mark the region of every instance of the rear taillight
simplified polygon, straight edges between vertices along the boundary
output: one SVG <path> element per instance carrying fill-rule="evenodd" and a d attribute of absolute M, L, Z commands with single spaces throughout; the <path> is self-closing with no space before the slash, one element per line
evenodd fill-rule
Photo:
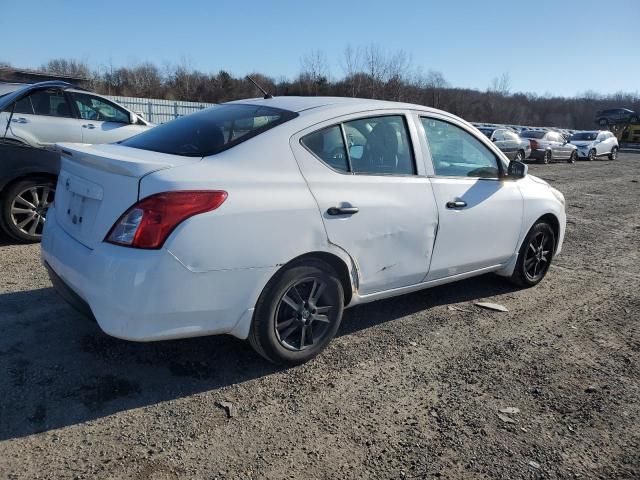
<path fill-rule="evenodd" d="M 211 211 L 216 209 L 227 199 L 227 191 L 174 191 L 154 194 L 136 203 L 125 212 L 112 227 L 105 239 L 108 243 L 135 248 L 148 249 L 156 249 L 161 248 L 169 234 L 183 221 L 195 215 Z"/>
<path fill-rule="evenodd" d="M 532 139 L 530 139 L 530 145 L 531 149 L 538 149 L 539 145 L 537 141 Z"/>

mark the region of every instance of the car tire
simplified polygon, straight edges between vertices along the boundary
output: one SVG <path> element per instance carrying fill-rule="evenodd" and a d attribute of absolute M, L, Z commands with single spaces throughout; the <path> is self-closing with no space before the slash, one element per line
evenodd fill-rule
<path fill-rule="evenodd" d="M 577 152 L 574 150 L 571 154 L 568 160 L 568 163 L 573 164 L 575 164 L 577 160 Z"/>
<path fill-rule="evenodd" d="M 13 240 L 24 243 L 31 243 L 40 241 L 48 208 L 53 201 L 55 193 L 55 183 L 53 179 L 48 177 L 31 177 L 16 182 L 8 186 L 0 197 L 0 228 Z"/>
<path fill-rule="evenodd" d="M 597 154 L 595 149 L 591 149 L 588 154 L 587 156 L 587 160 L 589 161 L 593 161 L 597 158 Z"/>
<path fill-rule="evenodd" d="M 300 263 L 295 263 L 278 272 L 266 285 L 256 305 L 249 335 L 249 342 L 256 352 L 271 362 L 282 365 L 297 365 L 309 361 L 324 349 L 335 335 L 340 325 L 344 307 L 344 294 L 341 282 L 332 267 L 326 263 L 315 259 L 311 259 Z"/>
<path fill-rule="evenodd" d="M 516 154 L 514 158 L 514 162 L 515 161 L 523 162 L 525 158 L 525 153 L 523 150 L 519 150 Z"/>
<path fill-rule="evenodd" d="M 530 230 L 524 240 L 520 249 L 513 274 L 510 279 L 514 284 L 527 288 L 537 285 L 545 276 L 550 266 L 555 251 L 556 241 L 555 234 L 551 226 L 545 222 L 537 222 Z"/>
<path fill-rule="evenodd" d="M 609 160 L 615 160 L 617 159 L 618 149 L 617 147 L 613 147 L 609 155 L 608 156 Z"/>
<path fill-rule="evenodd" d="M 539 163 L 544 164 L 548 164 L 551 162 L 552 158 L 552 154 L 550 150 L 546 150 L 548 151 L 545 151 L 544 155 L 539 161 Z"/>

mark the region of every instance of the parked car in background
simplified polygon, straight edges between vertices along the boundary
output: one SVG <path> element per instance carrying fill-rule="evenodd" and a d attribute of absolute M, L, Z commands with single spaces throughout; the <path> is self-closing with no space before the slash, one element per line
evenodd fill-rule
<path fill-rule="evenodd" d="M 488 138 L 511 160 L 524 161 L 530 154 L 531 149 L 529 141 L 521 139 L 515 132 L 510 129 L 502 128 L 478 127 L 479 130 Z"/>
<path fill-rule="evenodd" d="M 552 131 L 534 130 L 525 130 L 519 135 L 525 140 L 529 141 L 531 148 L 530 158 L 534 159 L 541 163 L 547 164 L 554 160 L 566 160 L 570 163 L 575 163 L 578 155 L 576 146 L 568 142 L 560 133 Z"/>
<path fill-rule="evenodd" d="M 639 123 L 639 115 L 635 111 L 625 108 L 617 108 L 613 109 L 609 109 L 596 112 L 596 123 L 602 126 L 606 126 L 610 124 L 621 123 Z"/>
<path fill-rule="evenodd" d="M 8 139 L 35 147 L 49 147 L 58 142 L 109 143 L 123 140 L 150 128 L 152 124 L 118 104 L 97 94 L 80 89 L 62 81 L 52 81 L 28 85 L 0 97 L 4 106 L 0 111 L 0 125 L 6 125 L 10 117 L 9 127 L 4 136 Z"/>
<path fill-rule="evenodd" d="M 54 149 L 54 143 L 68 141 L 90 143 L 97 143 L 118 141 L 148 129 L 152 125 L 120 106 L 95 94 L 74 88 L 66 82 L 53 81 L 22 86 L 0 96 L 0 229 L 15 241 L 32 242 L 40 240 L 48 209 L 54 199 L 56 183 L 60 165 L 60 153 Z"/>
<path fill-rule="evenodd" d="M 583 131 L 574 134 L 571 138 L 571 143 L 577 147 L 579 158 L 586 159 L 591 161 L 596 159 L 597 157 L 606 156 L 611 160 L 616 160 L 619 147 L 618 140 L 611 131 Z"/>
<path fill-rule="evenodd" d="M 422 106 L 353 98 L 276 97 L 223 104 L 171 121 L 118 144 L 88 146 L 64 144 L 56 200 L 45 226 L 41 255 L 57 290 L 80 310 L 92 313 L 105 333 L 128 340 L 145 341 L 225 333 L 248 339 L 257 352 L 275 363 L 299 364 L 312 358 L 324 349 L 339 328 L 344 308 L 494 271 L 521 286 L 533 286 L 542 280 L 562 246 L 566 221 L 564 196 L 541 179 L 528 175 L 524 163 L 508 161 L 496 146 L 470 124 L 450 114 Z"/>

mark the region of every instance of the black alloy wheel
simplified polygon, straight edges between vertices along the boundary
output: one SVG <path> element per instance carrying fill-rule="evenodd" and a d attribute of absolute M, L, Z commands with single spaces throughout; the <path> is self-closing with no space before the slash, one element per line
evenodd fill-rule
<path fill-rule="evenodd" d="M 284 267 L 268 282 L 257 303 L 248 341 L 257 352 L 271 362 L 284 365 L 295 365 L 303 363 L 318 355 L 330 342 L 335 335 L 341 322 L 344 305 L 344 294 L 342 285 L 333 268 L 325 262 L 315 259 L 308 259 L 303 262 Z"/>
<path fill-rule="evenodd" d="M 544 277 L 548 271 L 555 251 L 556 243 L 556 239 L 554 231 L 548 223 L 542 221 L 534 225 L 530 230 L 522 243 L 514 271 L 511 277 L 511 281 L 522 287 L 530 287 L 539 283 Z"/>

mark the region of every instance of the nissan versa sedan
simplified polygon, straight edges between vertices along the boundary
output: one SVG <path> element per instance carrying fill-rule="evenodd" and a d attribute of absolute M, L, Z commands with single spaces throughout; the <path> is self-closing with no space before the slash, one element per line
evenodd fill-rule
<path fill-rule="evenodd" d="M 55 203 L 48 216 L 43 237 L 42 258 L 58 291 L 80 310 L 93 315 L 105 333 L 128 340 L 147 341 L 225 333 L 247 340 L 265 359 L 282 364 L 301 364 L 321 352 L 336 334 L 345 308 L 490 272 L 497 273 L 526 288 L 540 283 L 562 246 L 566 220 L 563 194 L 542 180 L 528 174 L 524 163 L 509 162 L 498 148 L 470 124 L 446 112 L 415 105 L 346 98 L 286 97 L 248 100 L 219 105 L 160 126 L 115 145 L 64 145 Z"/>

